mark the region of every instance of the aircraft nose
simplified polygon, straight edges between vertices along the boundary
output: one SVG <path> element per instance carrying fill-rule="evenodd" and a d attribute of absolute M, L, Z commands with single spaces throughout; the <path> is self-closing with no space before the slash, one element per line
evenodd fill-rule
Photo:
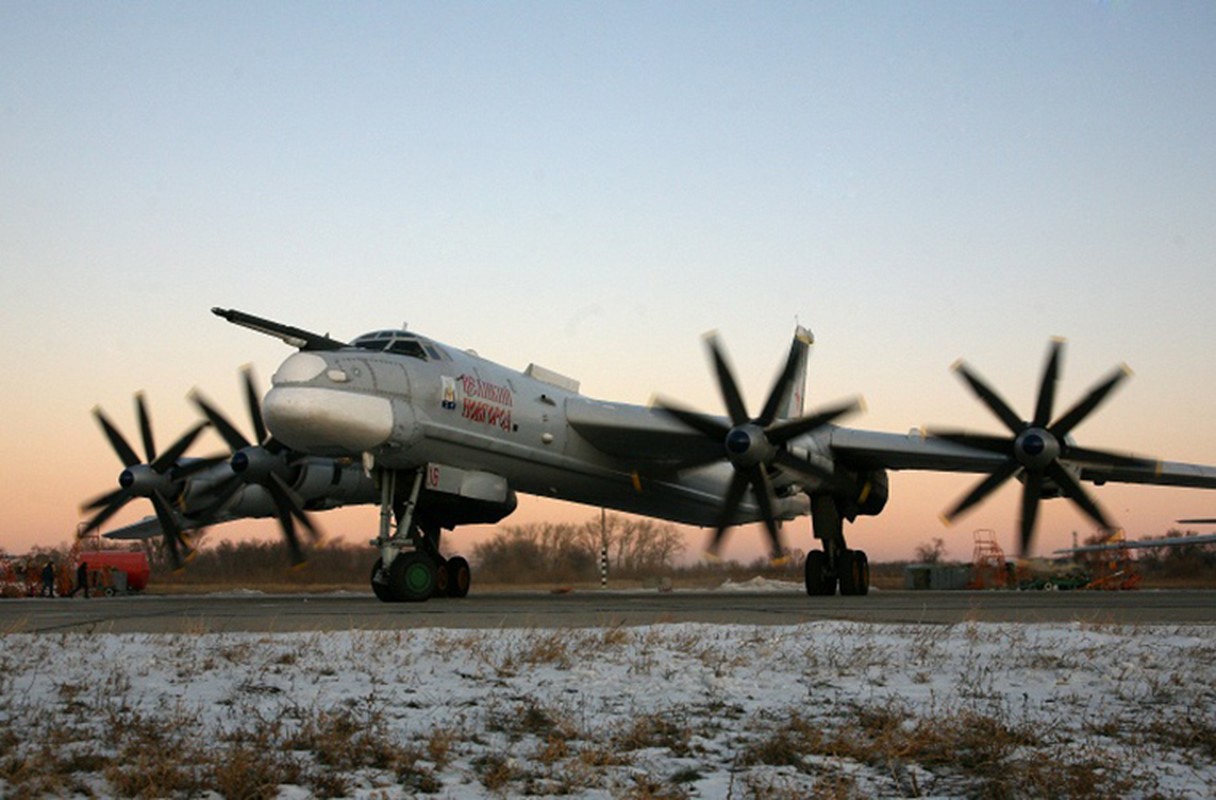
<path fill-rule="evenodd" d="M 273 387 L 265 397 L 263 408 L 264 419 L 274 437 L 294 449 L 319 455 L 355 455 L 378 447 L 389 439 L 393 429 L 393 413 L 390 401 L 382 397 L 322 387 L 285 384 Z"/>

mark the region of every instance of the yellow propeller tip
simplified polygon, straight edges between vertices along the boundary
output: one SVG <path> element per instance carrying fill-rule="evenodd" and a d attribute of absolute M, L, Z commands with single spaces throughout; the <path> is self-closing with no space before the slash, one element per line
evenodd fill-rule
<path fill-rule="evenodd" d="M 963 369 L 965 365 L 965 360 L 961 357 L 953 362 L 950 367 L 951 371 L 957 372 Z"/>
<path fill-rule="evenodd" d="M 937 516 L 942 525 L 946 527 L 952 527 L 954 521 L 944 513 Z"/>

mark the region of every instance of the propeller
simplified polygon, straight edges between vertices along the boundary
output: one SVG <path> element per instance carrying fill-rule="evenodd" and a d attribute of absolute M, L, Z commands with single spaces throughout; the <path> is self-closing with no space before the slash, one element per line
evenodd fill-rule
<path fill-rule="evenodd" d="M 809 482 L 847 490 L 847 481 L 836 473 L 790 451 L 786 446 L 791 440 L 809 433 L 861 408 L 860 400 L 852 400 L 816 413 L 792 419 L 777 419 L 781 403 L 789 397 L 808 343 L 801 338 L 795 338 L 783 369 L 772 388 L 759 416 L 750 418 L 732 371 L 715 334 L 706 335 L 706 342 L 729 419 L 706 415 L 660 399 L 656 403 L 657 409 L 722 446 L 720 453 L 698 461 L 681 463 L 678 468 L 685 469 L 727 459 L 734 468 L 718 517 L 709 552 L 716 555 L 747 490 L 751 489 L 759 506 L 775 560 L 785 559 L 785 553 L 776 516 L 772 473 L 774 469 L 785 470 Z"/>
<path fill-rule="evenodd" d="M 289 549 L 293 566 L 299 566 L 306 560 L 297 536 L 295 522 L 299 520 L 314 541 L 320 540 L 320 534 L 309 518 L 302 505 L 290 487 L 290 478 L 295 467 L 305 456 L 295 453 L 268 434 L 261 411 L 260 395 L 254 382 L 251 369 L 247 367 L 242 372 L 247 405 L 256 441 L 251 442 L 212 404 L 196 391 L 190 397 L 219 433 L 231 450 L 230 465 L 234 474 L 216 489 L 217 497 L 210 511 L 218 510 L 244 485 L 260 486 L 270 496 L 275 506 L 281 530 Z"/>
<path fill-rule="evenodd" d="M 146 460 L 142 461 L 124 437 L 98 406 L 93 409 L 93 413 L 112 447 L 125 467 L 118 478 L 119 488 L 82 504 L 82 510 L 101 510 L 82 527 L 80 535 L 84 536 L 97 529 L 133 499 L 143 497 L 151 501 L 165 540 L 174 569 L 182 566 L 182 549 L 188 558 L 193 551 L 172 509 L 171 502 L 180 496 L 185 478 L 218 462 L 219 458 L 206 458 L 177 463 L 208 423 L 203 422 L 190 429 L 161 454 L 157 452 L 143 393 L 135 394 L 136 413 Z"/>
<path fill-rule="evenodd" d="M 1100 466 L 1143 466 L 1152 464 L 1150 460 L 1101 450 L 1079 447 L 1071 441 L 1069 434 L 1105 401 L 1116 387 L 1132 373 L 1126 365 L 1121 365 L 1096 384 L 1064 414 L 1051 422 L 1064 345 L 1064 340 L 1052 339 L 1041 379 L 1033 419 L 1024 420 L 976 373 L 961 360 L 952 367 L 981 401 L 1010 430 L 1011 436 L 989 435 L 949 430 L 930 430 L 930 436 L 1004 456 L 1004 461 L 942 516 L 947 523 L 985 499 L 1011 478 L 1018 477 L 1023 484 L 1020 521 L 1020 555 L 1025 556 L 1033 540 L 1040 500 L 1055 487 L 1104 530 L 1115 529 L 1107 516 L 1065 463 L 1071 461 Z"/>

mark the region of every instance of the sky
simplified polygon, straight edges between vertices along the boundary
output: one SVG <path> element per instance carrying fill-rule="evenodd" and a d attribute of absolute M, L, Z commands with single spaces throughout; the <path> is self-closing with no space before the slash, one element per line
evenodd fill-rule
<path fill-rule="evenodd" d="M 1216 298 L 1216 5 L 1201 2 L 887 3 L 113 3 L 0 1 L 0 350 L 3 469 L 0 481 L 0 546 L 11 552 L 72 537 L 83 501 L 113 488 L 120 465 L 89 412 L 99 404 L 134 443 L 133 392 L 144 390 L 162 448 L 197 420 L 186 394 L 197 386 L 247 429 L 237 371 L 250 363 L 265 385 L 290 348 L 212 317 L 211 306 L 233 307 L 342 338 L 399 324 L 522 370 L 531 361 L 580 380 L 587 396 L 644 404 L 655 392 L 712 413 L 723 409 L 700 336 L 719 331 L 753 410 L 763 402 L 799 321 L 815 333 L 808 394 L 812 405 L 862 394 L 869 409 L 846 424 L 899 433 L 925 424 L 1001 430 L 948 368 L 962 356 L 1029 417 L 1049 337 L 1069 339 L 1058 403 L 1068 404 L 1123 361 L 1136 376 L 1074 433 L 1079 443 L 1192 463 L 1216 463 L 1213 302 Z M 989 528 L 1012 550 L 1019 490 L 1012 484 L 947 530 L 937 519 L 978 477 L 899 473 L 886 512 L 853 527 L 851 543 L 882 559 L 908 557 L 915 546 L 941 535 L 950 557 L 969 558 L 972 529 Z M 1105 486 L 1094 494 L 1132 536 L 1164 533 L 1179 516 L 1216 516 L 1216 494 L 1184 489 Z M 1040 551 L 1092 533 L 1094 525 L 1062 501 L 1047 503 L 1040 524 Z M 329 534 L 364 542 L 375 530 L 371 507 L 323 515 Z M 596 509 L 527 500 L 510 522 L 593 519 Z M 725 555 L 747 559 L 765 546 L 754 525 L 733 534 Z M 807 521 L 787 527 L 791 546 L 810 546 Z M 135 501 L 114 522 L 136 521 L 151 507 Z M 267 520 L 233 528 L 271 537 L 276 526 Z M 192 452 L 223 450 L 211 433 Z"/>

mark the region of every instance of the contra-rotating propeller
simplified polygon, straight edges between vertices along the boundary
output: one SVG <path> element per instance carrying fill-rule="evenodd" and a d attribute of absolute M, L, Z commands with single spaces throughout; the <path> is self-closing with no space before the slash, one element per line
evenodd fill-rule
<path fill-rule="evenodd" d="M 178 460 L 206 426 L 205 421 L 190 429 L 168 449 L 158 455 L 142 391 L 135 395 L 136 411 L 147 462 L 142 461 L 123 436 L 98 407 L 93 408 L 93 413 L 114 450 L 125 466 L 119 477 L 119 488 L 82 505 L 82 510 L 102 509 L 81 528 L 81 537 L 97 529 L 134 498 L 145 497 L 151 501 L 164 536 L 173 568 L 180 568 L 182 561 L 180 549 L 185 549 L 188 557 L 192 550 L 172 510 L 171 502 L 181 495 L 184 478 L 219 462 L 219 458 L 203 458 L 178 464 Z"/>
<path fill-rule="evenodd" d="M 948 523 L 986 498 L 1012 477 L 1017 476 L 1023 483 L 1020 525 L 1020 555 L 1025 556 L 1033 540 L 1039 505 L 1046 490 L 1057 489 L 1104 529 L 1111 530 L 1113 526 L 1098 504 L 1083 488 L 1065 461 L 1101 466 L 1144 466 L 1153 464 L 1149 460 L 1075 445 L 1069 438 L 1071 431 L 1104 402 L 1110 394 L 1131 372 L 1126 365 L 1119 366 L 1055 421 L 1051 421 L 1064 342 L 1060 339 L 1052 339 L 1039 388 L 1034 417 L 1024 421 L 998 394 L 960 359 L 953 368 L 987 407 L 1011 431 L 1011 437 L 946 430 L 930 430 L 931 436 L 977 449 L 1005 456 L 1005 460 L 942 517 Z"/>
<path fill-rule="evenodd" d="M 760 509 L 775 561 L 785 557 L 774 506 L 775 498 L 771 470 L 778 467 L 816 484 L 825 484 L 838 489 L 846 488 L 847 479 L 811 461 L 790 452 L 786 444 L 862 407 L 857 399 L 810 415 L 792 419 L 777 419 L 781 404 L 790 395 L 807 342 L 795 337 L 783 370 L 772 388 L 759 416 L 750 418 L 733 374 L 715 334 L 708 334 L 706 340 L 723 399 L 729 415 L 729 422 L 660 400 L 655 403 L 657 408 L 692 429 L 721 444 L 722 452 L 707 459 L 679 464 L 681 469 L 704 465 L 725 457 L 733 466 L 734 471 L 721 507 L 709 552 L 716 555 L 748 487 L 752 489 Z"/>
<path fill-rule="evenodd" d="M 296 467 L 306 456 L 292 451 L 268 434 L 261 411 L 260 395 L 255 385 L 251 369 L 247 367 L 242 371 L 247 404 L 256 440 L 251 442 L 220 412 L 196 391 L 190 397 L 219 433 L 232 451 L 230 465 L 234 474 L 216 489 L 216 498 L 211 511 L 219 510 L 241 487 L 249 485 L 262 487 L 272 499 L 284 538 L 287 543 L 293 565 L 299 565 L 306 561 L 295 530 L 295 520 L 299 520 L 315 542 L 321 538 L 319 533 L 290 487 L 290 479 Z"/>

